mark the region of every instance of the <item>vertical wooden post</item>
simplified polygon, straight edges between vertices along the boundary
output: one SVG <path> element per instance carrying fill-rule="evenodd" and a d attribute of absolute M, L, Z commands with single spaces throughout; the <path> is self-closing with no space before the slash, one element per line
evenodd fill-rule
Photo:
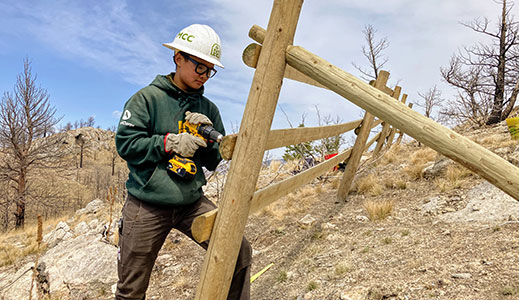
<path fill-rule="evenodd" d="M 373 152 L 373 156 L 377 156 L 380 152 L 387 138 L 390 131 L 390 125 L 386 122 L 384 122 L 381 135 Z M 400 96 L 401 91 L 401 87 L 400 86 L 396 86 L 391 96 L 394 98 L 398 99 Z"/>
<path fill-rule="evenodd" d="M 359 132 L 353 148 L 352 147 L 352 152 L 347 163 L 345 171 L 338 190 L 337 199 L 345 201 L 356 173 L 363 153 L 365 149 L 365 145 L 369 136 L 371 129 L 371 125 L 373 121 L 373 115 L 366 111 L 366 113 L 362 123 L 362 126 Z M 381 90 L 385 87 L 389 77 L 389 73 L 381 70 L 375 82 L 374 87 Z"/>
<path fill-rule="evenodd" d="M 386 146 L 386 150 L 389 150 L 391 147 L 393 143 L 394 138 L 396 133 L 396 128 L 392 127 L 389 135 L 387 139 Z M 403 94 L 401 101 L 401 102 L 405 104 L 408 96 L 407 94 Z"/>
<path fill-rule="evenodd" d="M 265 147 L 278 99 L 286 65 L 286 49 L 292 43 L 303 0 L 274 0 L 266 35 L 262 50 L 254 76 L 240 128 L 227 180 L 207 252 L 202 268 L 201 276 L 195 298 L 197 300 L 223 300 L 227 297 L 236 261 L 239 251 L 250 207 L 250 202 L 253 196 L 261 165 Z"/>
<path fill-rule="evenodd" d="M 404 135 L 404 134 L 400 129 L 399 131 L 400 133 L 396 143 L 399 144 L 400 144 Z M 413 106 L 413 103 L 409 103 L 408 106 L 411 110 Z M 404 100 L 403 103 L 405 104 Z"/>

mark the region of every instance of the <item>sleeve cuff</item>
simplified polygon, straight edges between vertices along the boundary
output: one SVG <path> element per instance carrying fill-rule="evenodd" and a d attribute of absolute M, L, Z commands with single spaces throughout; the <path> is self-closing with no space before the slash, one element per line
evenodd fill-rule
<path fill-rule="evenodd" d="M 171 153 L 171 151 L 168 152 L 166 147 L 167 141 L 167 139 L 170 133 L 167 133 L 164 138 L 164 152 L 166 155 L 170 155 Z"/>

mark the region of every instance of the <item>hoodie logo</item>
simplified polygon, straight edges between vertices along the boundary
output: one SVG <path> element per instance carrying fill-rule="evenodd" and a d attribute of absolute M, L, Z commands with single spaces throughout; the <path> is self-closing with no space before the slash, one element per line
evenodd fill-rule
<path fill-rule="evenodd" d="M 123 115 L 122 119 L 125 120 L 127 120 L 131 118 L 131 114 L 130 111 L 126 110 L 125 110 L 123 114 Z"/>

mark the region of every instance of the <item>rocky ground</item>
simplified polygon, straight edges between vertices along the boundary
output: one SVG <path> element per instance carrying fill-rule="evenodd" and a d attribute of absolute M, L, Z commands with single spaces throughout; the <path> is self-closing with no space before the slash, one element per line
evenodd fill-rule
<path fill-rule="evenodd" d="M 364 300 L 399 299 L 519 299 L 519 203 L 477 176 L 467 172 L 414 142 L 407 145 L 393 148 L 381 158 L 368 160 L 363 164 L 357 177 L 356 190 L 350 193 L 346 202 L 336 200 L 336 190 L 341 173 L 333 173 L 279 200 L 257 215 L 251 216 L 246 228 L 246 235 L 254 248 L 252 274 L 273 263 L 272 267 L 252 283 L 252 299 L 333 299 Z M 89 223 L 97 214 L 81 212 L 89 217 L 75 217 L 70 226 L 71 235 L 58 243 L 41 259 L 52 263 L 49 252 L 61 245 L 72 253 L 81 253 L 75 271 L 62 276 L 65 280 L 56 277 L 59 272 L 55 271 L 49 275 L 51 290 L 61 290 L 52 299 L 112 299 L 115 269 L 109 258 L 103 265 L 88 268 L 100 254 L 91 255 L 96 251 L 101 251 L 116 260 L 116 248 L 102 240 L 101 229 Z M 172 232 L 158 257 L 146 299 L 192 299 L 199 277 L 204 251 L 189 239 L 176 232 Z M 519 166 L 519 144 L 510 140 L 505 127 L 501 126 L 477 130 L 466 128 L 464 134 Z M 0 299 L 28 299 L 14 297 L 16 284 L 27 290 L 28 285 L 16 283 L 2 289 L 28 268 L 33 258 L 29 257 L 14 270 L 12 266 L 0 268 Z M 373 221 L 368 218 L 366 201 L 392 203 L 392 214 L 383 220 Z M 86 232 L 93 232 L 94 240 L 86 242 L 100 247 L 81 249 L 80 239 L 85 239 Z M 362 189 L 361 180 L 370 176 L 380 188 Z M 263 183 L 271 181 L 273 174 L 261 177 Z M 27 274 L 22 274 L 25 282 L 31 282 Z M 80 279 L 77 272 L 89 273 Z M 80 219 L 86 221 L 79 228 Z M 279 179 L 289 175 L 278 175 Z"/>

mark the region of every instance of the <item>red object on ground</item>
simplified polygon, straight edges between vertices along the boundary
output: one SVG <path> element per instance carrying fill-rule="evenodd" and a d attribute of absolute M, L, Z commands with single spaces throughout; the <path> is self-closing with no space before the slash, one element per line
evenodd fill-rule
<path fill-rule="evenodd" d="M 324 156 L 324 159 L 327 160 L 337 155 L 338 155 L 338 153 L 334 153 L 332 154 L 328 154 Z"/>
<path fill-rule="evenodd" d="M 338 153 L 334 153 L 332 154 L 328 154 L 324 156 L 324 159 L 327 160 L 337 155 L 338 155 Z M 337 171 L 338 170 L 338 166 L 334 166 L 333 171 Z"/>

